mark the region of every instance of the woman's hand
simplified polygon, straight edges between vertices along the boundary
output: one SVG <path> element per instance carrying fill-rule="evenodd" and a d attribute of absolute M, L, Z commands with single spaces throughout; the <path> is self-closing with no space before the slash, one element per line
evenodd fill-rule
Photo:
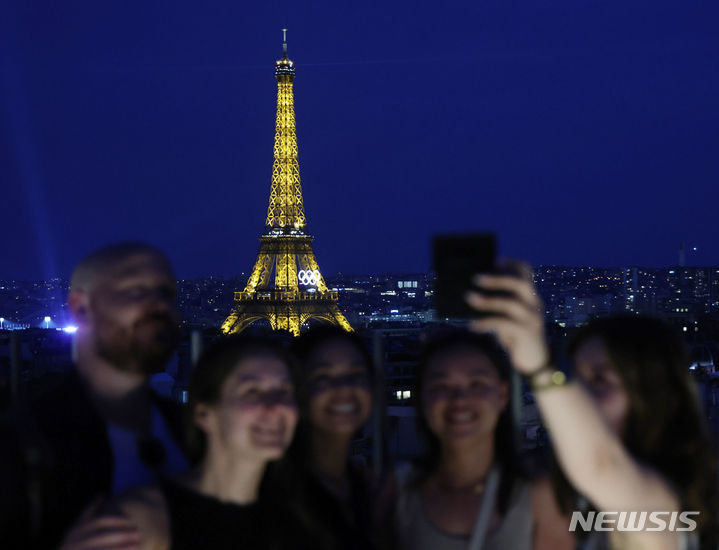
<path fill-rule="evenodd" d="M 98 499 L 88 507 L 66 535 L 60 550 L 134 550 L 139 549 L 140 537 L 137 528 L 126 517 L 118 515 L 97 515 L 100 511 L 103 501 Z"/>
<path fill-rule="evenodd" d="M 466 297 L 468 304 L 478 312 L 494 314 L 471 322 L 469 327 L 476 332 L 490 332 L 495 334 L 501 344 L 507 351 L 513 364 L 521 374 L 530 375 L 548 364 L 550 360 L 550 353 L 545 339 L 543 305 L 531 281 L 531 272 L 527 266 L 523 266 L 524 277 L 504 275 L 483 274 L 475 276 L 474 283 L 485 291 L 504 291 L 510 295 L 503 297 L 487 296 L 479 292 L 469 292 Z"/>

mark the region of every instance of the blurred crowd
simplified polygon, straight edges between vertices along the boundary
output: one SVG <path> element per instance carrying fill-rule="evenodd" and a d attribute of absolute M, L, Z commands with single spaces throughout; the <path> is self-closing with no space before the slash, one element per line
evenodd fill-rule
<path fill-rule="evenodd" d="M 104 247 L 80 261 L 72 275 L 68 303 L 76 322 L 72 370 L 34 401 L 21 403 L 0 422 L 0 544 L 3 549 L 325 549 L 412 550 L 713 549 L 719 547 L 717 456 L 709 438 L 679 335 L 661 320 L 638 316 L 599 318 L 575 330 L 564 352 L 571 372 L 560 371 L 546 341 L 542 306 L 527 266 L 513 265 L 513 274 L 478 273 L 464 299 L 477 314 L 465 327 L 440 329 L 423 343 L 412 393 L 424 452 L 410 464 L 381 456 L 382 472 L 351 455 L 351 442 L 372 416 L 376 368 L 361 337 L 334 326 L 314 326 L 287 345 L 277 339 L 238 335 L 221 337 L 203 352 L 192 372 L 187 405 L 164 398 L 150 389 L 150 375 L 163 371 L 179 339 L 175 275 L 163 252 L 138 242 Z M 524 455 L 517 449 L 511 401 L 515 372 L 533 393 L 551 444 L 551 453 Z"/>

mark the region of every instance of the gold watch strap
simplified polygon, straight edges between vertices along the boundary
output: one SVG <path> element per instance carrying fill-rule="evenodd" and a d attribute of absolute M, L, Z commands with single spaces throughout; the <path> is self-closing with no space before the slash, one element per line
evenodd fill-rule
<path fill-rule="evenodd" d="M 531 389 L 535 392 L 557 387 L 560 387 L 565 385 L 567 381 L 566 375 L 561 371 L 552 366 L 548 365 L 532 373 L 528 378 Z"/>

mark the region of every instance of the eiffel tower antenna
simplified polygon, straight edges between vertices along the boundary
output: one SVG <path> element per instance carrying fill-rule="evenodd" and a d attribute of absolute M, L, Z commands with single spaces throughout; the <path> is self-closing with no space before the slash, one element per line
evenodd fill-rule
<path fill-rule="evenodd" d="M 268 320 L 273 330 L 287 330 L 297 337 L 303 325 L 312 318 L 339 325 L 349 332 L 353 330 L 338 307 L 338 293 L 328 289 L 315 258 L 312 246 L 313 237 L 308 233 L 300 179 L 294 106 L 293 85 L 295 74 L 295 65 L 287 56 L 286 28 L 283 32 L 283 57 L 275 63 L 275 75 L 278 86 L 273 168 L 268 210 L 264 231 L 260 238 L 260 248 L 251 274 L 243 292 L 234 292 L 235 307 L 220 328 L 226 334 L 240 332 L 255 321 L 262 319 Z"/>

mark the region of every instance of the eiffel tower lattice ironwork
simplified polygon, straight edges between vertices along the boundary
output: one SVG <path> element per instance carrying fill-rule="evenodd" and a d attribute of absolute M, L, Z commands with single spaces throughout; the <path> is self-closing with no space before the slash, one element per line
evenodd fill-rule
<path fill-rule="evenodd" d="M 285 34 L 282 59 L 275 63 L 275 74 L 278 85 L 276 124 L 271 188 L 265 230 L 260 239 L 260 248 L 251 274 L 244 290 L 234 294 L 235 308 L 220 327 L 223 333 L 240 332 L 252 323 L 261 319 L 268 320 L 273 330 L 287 330 L 297 337 L 304 323 L 313 318 L 336 324 L 351 332 L 351 326 L 338 308 L 338 292 L 329 290 L 320 272 L 312 247 L 313 237 L 308 233 L 300 181 L 294 108 L 293 83 L 295 72 L 294 64 L 287 56 L 287 43 Z"/>

